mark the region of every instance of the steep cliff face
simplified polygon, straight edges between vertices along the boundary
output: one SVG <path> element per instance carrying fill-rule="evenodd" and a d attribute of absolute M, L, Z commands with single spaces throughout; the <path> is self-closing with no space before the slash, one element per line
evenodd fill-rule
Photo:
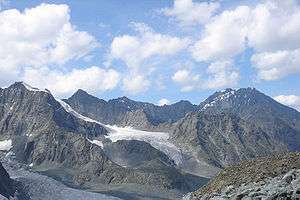
<path fill-rule="evenodd" d="M 272 154 L 280 152 L 295 151 L 300 151 L 300 113 L 288 107 L 282 105 L 278 103 L 271 98 L 254 89 L 248 88 L 246 89 L 233 90 L 229 89 L 222 92 L 217 92 L 202 103 L 201 102 L 199 111 L 189 114 L 185 117 L 177 122 L 173 130 L 172 139 L 180 146 L 191 151 L 197 152 L 197 157 L 202 160 L 220 167 L 228 166 L 239 161 Z"/>
<path fill-rule="evenodd" d="M 9 198 L 15 196 L 15 193 L 16 189 L 14 181 L 12 180 L 7 172 L 4 168 L 0 162 L 0 198 L 1 196 L 1 195 L 7 198 Z"/>
<path fill-rule="evenodd" d="M 215 93 L 202 103 L 200 105 L 201 111 L 210 113 L 229 112 L 234 114 L 246 121 L 254 124 L 270 135 L 279 140 L 284 142 L 288 147 L 289 150 L 296 151 L 300 149 L 299 140 L 300 142 L 300 113 L 296 110 L 283 105 L 277 102 L 272 98 L 264 94 L 253 88 L 243 88 L 236 90 L 228 89 L 222 92 Z"/>
<path fill-rule="evenodd" d="M 177 124 L 172 139 L 178 142 L 179 146 L 187 147 L 193 147 L 193 151 L 198 152 L 198 157 L 211 164 L 221 167 L 235 163 L 241 160 L 250 159 L 255 157 L 269 155 L 278 152 L 287 151 L 287 147 L 282 143 L 272 138 L 260 128 L 243 120 L 235 115 L 228 113 L 213 114 L 203 113 L 196 113 L 188 116 Z"/>
<path fill-rule="evenodd" d="M 63 100 L 72 106 L 77 112 L 106 124 L 126 126 L 131 126 L 136 128 L 147 129 L 153 129 L 160 124 L 167 123 L 171 123 L 176 121 L 185 116 L 189 112 L 197 110 L 197 106 L 193 105 L 187 101 L 181 101 L 177 103 L 171 105 L 157 106 L 153 104 L 149 103 L 139 102 L 131 100 L 126 97 L 123 97 L 106 101 L 96 98 L 82 90 L 78 90 L 77 92 L 68 99 Z"/>

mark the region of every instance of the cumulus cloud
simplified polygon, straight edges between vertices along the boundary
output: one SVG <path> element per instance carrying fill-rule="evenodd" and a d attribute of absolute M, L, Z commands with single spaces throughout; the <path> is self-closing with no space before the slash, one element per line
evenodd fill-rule
<path fill-rule="evenodd" d="M 53 92 L 55 96 L 61 96 L 59 97 L 67 96 L 73 93 L 80 88 L 94 94 L 98 92 L 102 92 L 107 91 L 114 89 L 117 85 L 120 79 L 120 74 L 116 71 L 112 69 L 103 69 L 97 66 L 93 66 L 88 68 L 82 69 L 73 69 L 72 71 L 64 73 L 60 71 L 52 70 L 46 67 L 37 69 L 33 68 L 26 68 L 23 79 L 28 84 L 41 88 L 46 88 Z"/>
<path fill-rule="evenodd" d="M 122 89 L 126 92 L 132 95 L 137 95 L 135 94 L 141 93 L 147 91 L 150 85 L 150 81 L 146 79 L 143 75 L 135 74 L 136 75 L 131 75 L 123 79 L 123 84 Z"/>
<path fill-rule="evenodd" d="M 204 86 L 205 88 L 214 89 L 228 87 L 235 86 L 237 83 L 239 79 L 239 72 L 232 67 L 233 64 L 232 61 L 216 61 L 218 62 L 211 63 L 207 69 L 208 76 L 208 80 L 205 82 Z"/>
<path fill-rule="evenodd" d="M 201 74 L 193 73 L 191 70 L 185 69 L 178 70 L 172 77 L 173 81 L 181 86 L 181 92 L 187 92 L 191 91 L 195 89 L 215 89 L 227 87 L 231 87 L 236 85 L 239 79 L 239 73 L 233 66 L 233 62 L 229 60 L 225 61 L 217 61 L 210 64 L 207 68 L 205 76 L 206 78 L 202 75 L 202 79 L 200 75 Z"/>
<path fill-rule="evenodd" d="M 125 62 L 129 68 L 136 70 L 140 67 L 145 60 L 151 57 L 156 56 L 163 56 L 172 55 L 177 53 L 181 50 L 187 47 L 189 40 L 185 38 L 174 37 L 154 32 L 151 28 L 144 24 L 140 23 L 133 23 L 133 28 L 137 31 L 137 35 L 133 36 L 129 35 L 124 35 L 116 37 L 113 40 L 110 53 L 111 59 L 119 59 Z"/>
<path fill-rule="evenodd" d="M 132 27 L 138 33 L 135 35 L 125 35 L 119 36 L 114 38 L 111 45 L 110 56 L 110 60 L 121 60 L 125 63 L 129 70 L 130 78 L 126 77 L 123 81 L 124 86 L 123 89 L 128 92 L 132 94 L 136 94 L 146 90 L 150 84 L 150 82 L 147 77 L 147 75 L 152 69 L 144 66 L 144 62 L 154 57 L 158 57 L 169 56 L 173 55 L 186 48 L 189 44 L 189 40 L 185 38 L 181 38 L 157 33 L 145 24 L 141 23 L 131 23 Z"/>
<path fill-rule="evenodd" d="M 192 70 L 185 69 L 181 69 L 177 71 L 176 71 L 172 77 L 172 79 L 173 81 L 181 86 L 181 92 L 189 92 L 193 90 L 198 87 L 199 87 L 200 83 L 200 75 L 198 74 L 194 74 L 190 71 Z"/>
<path fill-rule="evenodd" d="M 276 80 L 285 77 L 290 74 L 295 74 L 300 73 L 300 49 L 295 49 L 297 50 L 290 50 L 292 51 L 285 50 L 273 52 L 265 52 L 256 54 L 252 56 L 251 60 L 253 64 L 258 71 L 258 74 L 261 79 L 266 80 Z"/>
<path fill-rule="evenodd" d="M 172 17 L 183 26 L 188 26 L 206 23 L 217 10 L 220 6 L 219 3 L 215 2 L 194 2 L 191 0 L 174 0 L 174 4 L 172 8 L 167 8 L 163 9 L 163 13 L 167 16 Z"/>
<path fill-rule="evenodd" d="M 7 85 L 16 80 L 24 80 L 39 86 L 46 86 L 55 93 L 60 94 L 66 93 L 74 87 L 81 86 L 88 90 L 87 86 L 91 86 L 90 91 L 97 89 L 86 79 L 86 83 L 80 82 L 79 74 L 84 75 L 89 72 L 93 80 L 97 79 L 93 73 L 100 75 L 104 75 L 102 71 L 91 68 L 87 70 L 79 71 L 76 70 L 68 71 L 62 65 L 71 60 L 76 60 L 89 55 L 89 53 L 99 45 L 95 38 L 86 32 L 77 30 L 75 26 L 70 23 L 70 10 L 67 5 L 45 4 L 41 5 L 21 11 L 14 9 L 5 10 L 0 12 L 0 85 Z M 63 82 L 64 78 L 66 82 L 65 87 L 65 91 L 63 91 Z M 95 81 L 95 86 L 100 87 L 99 81 Z M 58 80 L 57 84 L 52 80 Z M 34 74 L 42 77 L 35 77 Z M 103 86 L 105 91 L 106 86 Z"/>
<path fill-rule="evenodd" d="M 217 59 L 227 59 L 232 57 L 245 50 L 245 45 L 247 29 L 247 19 L 249 15 L 250 9 L 246 6 L 242 6 L 233 10 L 225 11 L 219 15 L 214 17 L 212 21 L 205 25 L 204 31 L 202 36 L 200 40 L 195 43 L 191 50 L 193 58 L 198 61 L 209 61 Z"/>
<path fill-rule="evenodd" d="M 300 111 L 300 96 L 292 95 L 280 95 L 273 98 L 280 103 L 281 103 L 290 107 L 294 108 L 299 111 Z"/>
<path fill-rule="evenodd" d="M 295 57 L 299 55 L 300 41 L 300 25 L 299 21 L 300 15 L 300 8 L 298 3 L 294 0 L 281 1 L 277 0 L 265 1 L 253 7 L 245 6 L 239 6 L 231 10 L 226 10 L 215 16 L 206 24 L 201 37 L 191 48 L 191 52 L 194 59 L 198 61 L 214 62 L 217 60 L 232 59 L 239 54 L 245 51 L 248 47 L 253 48 L 255 54 L 252 59 L 253 66 L 258 70 L 259 77 L 265 80 L 273 80 L 281 78 L 294 73 L 299 73 L 299 60 Z"/>
<path fill-rule="evenodd" d="M 168 99 L 164 98 L 163 98 L 159 100 L 158 103 L 159 106 L 168 105 L 171 103 Z"/>

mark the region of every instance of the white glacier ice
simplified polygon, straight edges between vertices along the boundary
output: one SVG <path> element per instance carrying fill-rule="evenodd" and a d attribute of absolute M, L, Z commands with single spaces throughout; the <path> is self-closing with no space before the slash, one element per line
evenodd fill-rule
<path fill-rule="evenodd" d="M 78 118 L 83 120 L 89 122 L 97 123 L 103 126 L 108 130 L 108 135 L 104 136 L 109 139 L 113 142 L 120 140 L 134 140 L 143 141 L 148 143 L 155 148 L 163 152 L 177 164 L 180 164 L 182 161 L 182 155 L 181 150 L 169 141 L 169 134 L 165 132 L 153 132 L 138 130 L 128 127 L 123 127 L 125 128 L 115 126 L 105 125 L 97 121 L 84 116 L 78 113 L 72 109 L 70 105 L 59 99 L 56 99 L 62 106 L 65 110 L 67 112 Z M 86 139 L 90 142 L 99 146 L 103 149 L 103 143 L 98 140 L 92 140 Z"/>
<path fill-rule="evenodd" d="M 0 151 L 8 151 L 13 147 L 12 144 L 12 140 L 10 139 L 8 140 L 6 140 L 0 141 Z"/>
<path fill-rule="evenodd" d="M 107 125 L 110 129 L 111 130 L 108 134 L 108 136 L 104 136 L 109 139 L 113 142 L 115 142 L 119 140 L 134 140 L 143 141 L 148 143 L 155 148 L 161 151 L 174 161 L 177 165 L 181 163 L 182 161 L 182 154 L 180 149 L 178 148 L 168 140 L 169 138 L 169 134 L 165 132 L 153 132 L 138 130 L 134 129 L 130 127 L 123 127 L 111 126 Z"/>

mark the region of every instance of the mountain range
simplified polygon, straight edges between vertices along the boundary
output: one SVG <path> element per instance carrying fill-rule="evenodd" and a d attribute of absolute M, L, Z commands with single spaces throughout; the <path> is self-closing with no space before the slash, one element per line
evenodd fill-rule
<path fill-rule="evenodd" d="M 170 199 L 175 199 L 204 185 L 223 168 L 241 161 L 274 154 L 300 150 L 300 112 L 279 103 L 254 88 L 228 89 L 215 93 L 199 104 L 195 105 L 183 100 L 171 105 L 158 106 L 150 103 L 134 101 L 124 97 L 106 101 L 93 96 L 82 90 L 78 90 L 70 98 L 61 100 L 55 98 L 50 91 L 34 88 L 22 82 L 17 82 L 6 88 L 0 89 L 0 151 L 6 152 L 19 162 L 29 166 L 32 171 L 41 173 L 56 179 L 71 187 L 81 188 L 122 198 L 133 199 L 147 199 L 148 191 L 158 191 L 153 198 Z"/>

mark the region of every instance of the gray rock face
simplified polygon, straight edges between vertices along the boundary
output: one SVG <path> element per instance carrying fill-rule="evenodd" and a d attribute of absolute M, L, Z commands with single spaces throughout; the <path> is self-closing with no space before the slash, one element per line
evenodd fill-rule
<path fill-rule="evenodd" d="M 300 113 L 294 109 L 290 108 L 279 103 L 272 98 L 267 96 L 253 88 L 243 88 L 236 90 L 228 89 L 222 92 L 217 92 L 211 96 L 199 105 L 200 108 L 203 112 L 212 113 L 229 112 L 234 114 L 248 122 L 256 125 L 275 139 L 279 140 L 285 143 L 287 147 L 290 151 L 300 151 Z"/>
<path fill-rule="evenodd" d="M 82 90 L 78 90 L 73 96 L 68 99 L 64 100 L 66 102 L 74 108 L 78 112 L 93 119 L 95 119 L 103 123 L 108 124 L 114 125 L 115 124 L 125 126 L 130 126 L 143 129 L 152 129 L 156 126 L 163 123 L 169 123 L 174 122 L 185 116 L 189 112 L 197 110 L 197 106 L 193 105 L 187 101 L 181 101 L 177 103 L 171 105 L 157 106 L 153 104 L 149 103 L 139 102 L 131 100 L 126 97 L 122 97 L 117 99 L 106 101 L 97 98 L 89 94 Z"/>
<path fill-rule="evenodd" d="M 136 167 L 141 165 L 147 162 L 152 160 L 157 159 L 166 164 L 166 165 L 175 166 L 175 165 L 174 161 L 170 160 L 168 156 L 153 147 L 148 143 L 142 141 L 132 140 L 119 140 L 119 141 L 105 145 L 103 150 L 110 159 L 116 163 L 117 163 L 122 166 L 131 167 Z"/>
<path fill-rule="evenodd" d="M 300 151 L 300 113 L 295 110 L 278 103 L 271 98 L 254 89 L 249 88 L 236 90 L 228 89 L 223 92 L 217 92 L 199 105 L 200 111 L 189 114 L 175 124 L 172 138 L 178 145 L 196 152 L 198 158 L 220 167 L 228 166 L 239 161 L 272 154 L 280 152 L 295 151 Z"/>
<path fill-rule="evenodd" d="M 0 162 L 0 197 L 1 199 L 1 195 L 7 198 L 9 198 L 15 196 L 16 188 L 14 181 L 12 180 L 7 172 L 4 168 Z"/>
<path fill-rule="evenodd" d="M 184 148 L 192 148 L 192 151 L 198 152 L 198 157 L 211 164 L 221 167 L 236 163 L 239 161 L 267 155 L 277 152 L 287 151 L 287 148 L 281 142 L 271 138 L 268 134 L 254 124 L 252 124 L 242 119 L 235 115 L 228 113 L 211 114 L 202 112 L 191 114 L 178 122 L 172 137 L 172 139 L 178 142 L 178 144 Z"/>
<path fill-rule="evenodd" d="M 300 153 L 288 153 L 290 154 L 285 154 L 267 157 L 249 161 L 242 162 L 237 165 L 229 167 L 220 172 L 214 179 L 210 181 L 208 185 L 194 192 L 190 195 L 191 199 L 250 199 L 299 199 L 300 191 Z"/>

